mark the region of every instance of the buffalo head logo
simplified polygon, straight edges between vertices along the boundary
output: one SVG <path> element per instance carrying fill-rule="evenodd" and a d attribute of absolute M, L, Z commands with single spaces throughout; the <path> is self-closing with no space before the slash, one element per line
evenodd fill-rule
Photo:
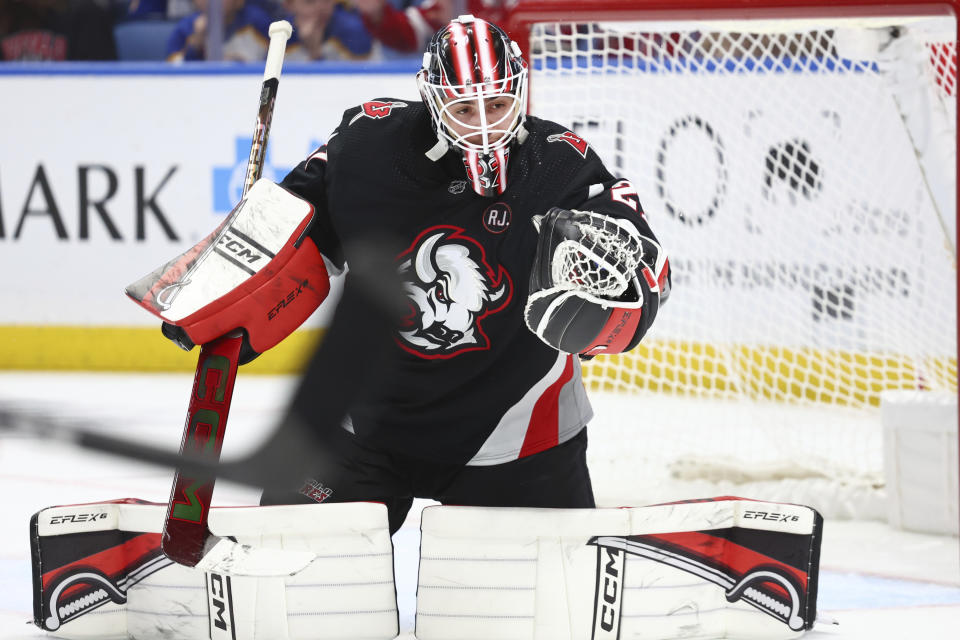
<path fill-rule="evenodd" d="M 495 272 L 487 262 L 484 250 L 478 242 L 464 235 L 461 228 L 445 226 L 432 228 L 420 234 L 409 249 L 398 257 L 400 271 L 412 308 L 399 332 L 400 344 L 406 350 L 426 358 L 448 358 L 465 351 L 489 348 L 489 342 L 480 322 L 486 317 L 503 309 L 512 298 L 512 283 L 508 273 L 501 267 Z"/>

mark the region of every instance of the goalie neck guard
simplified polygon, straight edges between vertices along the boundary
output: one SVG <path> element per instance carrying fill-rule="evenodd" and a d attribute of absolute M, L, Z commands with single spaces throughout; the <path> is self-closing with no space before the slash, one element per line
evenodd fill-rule
<path fill-rule="evenodd" d="M 511 143 L 515 140 L 523 141 L 527 93 L 527 66 L 516 43 L 512 42 L 500 27 L 470 15 L 463 15 L 452 21 L 433 36 L 423 59 L 423 67 L 417 75 L 418 87 L 430 113 L 439 144 L 427 154 L 434 159 L 451 147 L 459 151 L 474 191 L 483 196 L 492 197 L 504 192 L 507 186 L 507 163 Z"/>

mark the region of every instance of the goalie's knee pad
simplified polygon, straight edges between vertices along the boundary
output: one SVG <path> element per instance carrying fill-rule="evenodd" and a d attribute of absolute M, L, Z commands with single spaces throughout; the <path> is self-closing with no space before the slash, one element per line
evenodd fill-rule
<path fill-rule="evenodd" d="M 270 181 L 259 180 L 219 228 L 191 249 L 128 287 L 126 292 L 136 302 L 164 321 L 163 334 L 183 348 L 207 343 L 236 329 L 245 330 L 247 353 L 240 358 L 244 362 L 276 345 L 305 321 L 326 297 L 330 288 L 328 270 L 324 259 L 308 234 L 315 214 L 311 205 Z"/>

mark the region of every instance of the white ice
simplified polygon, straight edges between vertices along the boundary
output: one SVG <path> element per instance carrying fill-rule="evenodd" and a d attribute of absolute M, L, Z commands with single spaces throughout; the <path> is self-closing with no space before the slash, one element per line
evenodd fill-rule
<path fill-rule="evenodd" d="M 826 519 L 818 606 L 821 620 L 834 619 L 837 625 L 819 623 L 808 638 L 879 639 L 952 639 L 960 637 L 960 547 L 957 537 L 911 533 L 893 529 L 882 522 Z M 0 437 L 0 485 L 3 497 L 0 524 L 0 639 L 44 638 L 46 634 L 32 624 L 31 568 L 27 524 L 32 513 L 49 506 L 131 497 L 166 503 L 170 489 L 171 471 L 24 437 Z M 179 445 L 192 376 L 184 375 L 6 373 L 0 373 L 0 402 L 12 402 L 84 420 L 108 432 L 176 450 Z M 222 457 L 240 456 L 268 434 L 295 385 L 292 377 L 239 376 Z M 413 639 L 419 532 L 419 509 L 429 502 L 419 500 L 403 528 L 394 537 L 401 639 Z M 593 394 L 598 426 L 591 430 L 591 459 L 608 457 L 622 434 L 609 434 L 610 413 L 622 410 L 618 401 Z M 257 490 L 221 481 L 214 494 L 214 504 L 256 504 Z M 623 484 L 618 465 L 594 464 L 594 481 L 599 493 Z M 645 398 L 644 411 L 667 411 Z"/>

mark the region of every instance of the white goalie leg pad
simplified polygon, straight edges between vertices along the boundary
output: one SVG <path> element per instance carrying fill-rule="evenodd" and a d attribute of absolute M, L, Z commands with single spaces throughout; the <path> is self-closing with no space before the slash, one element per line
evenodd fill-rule
<path fill-rule="evenodd" d="M 723 498 L 707 501 L 622 509 L 503 509 L 472 507 L 429 507 L 423 511 L 416 626 L 417 640 L 588 640 L 702 638 L 751 638 L 773 640 L 798 637 L 814 623 L 821 517 L 808 507 Z"/>
<path fill-rule="evenodd" d="M 372 503 L 276 506 L 211 509 L 209 524 L 213 534 L 237 539 L 232 548 L 252 549 L 259 562 L 274 557 L 281 563 L 310 559 L 295 575 L 243 575 L 237 572 L 207 571 L 174 564 L 160 553 L 159 544 L 166 505 L 105 503 L 46 509 L 34 516 L 34 563 L 40 567 L 35 578 L 35 622 L 63 638 L 173 638 L 186 640 L 393 639 L 399 631 L 391 544 L 385 506 Z M 276 572 L 247 563 L 264 574 Z M 236 569 L 238 565 L 222 564 L 218 568 Z"/>

